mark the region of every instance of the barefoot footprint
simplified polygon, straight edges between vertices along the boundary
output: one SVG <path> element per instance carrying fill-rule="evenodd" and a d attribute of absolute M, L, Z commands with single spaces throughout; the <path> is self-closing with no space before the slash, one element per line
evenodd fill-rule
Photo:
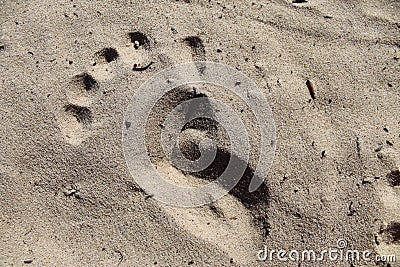
<path fill-rule="evenodd" d="M 227 196 L 212 204 L 198 208 L 178 208 L 159 204 L 174 220 L 195 237 L 214 244 L 227 253 L 233 258 L 245 265 L 255 258 L 247 258 L 249 249 L 256 251 L 264 241 L 269 232 L 269 225 L 266 216 L 269 204 L 269 193 L 267 188 L 264 184 L 256 191 L 250 194 L 248 188 L 253 172 L 252 166 L 249 164 L 240 182 Z M 97 100 L 103 84 L 120 73 L 122 67 L 126 67 L 135 72 L 152 70 L 154 59 L 160 60 L 166 58 L 162 64 L 175 57 L 162 54 L 153 55 L 153 43 L 145 34 L 136 31 L 128 34 L 126 40 L 121 43 L 107 47 L 94 54 L 92 66 L 85 72 L 74 76 L 67 88 L 66 94 L 68 101 L 62 108 L 57 118 L 62 133 L 69 144 L 79 145 L 92 135 L 99 123 L 92 109 Z M 226 167 L 231 157 L 237 157 L 224 148 L 224 131 L 210 121 L 200 119 L 188 124 L 182 133 L 183 137 L 182 150 L 189 158 L 196 156 L 197 137 L 209 135 L 217 140 L 223 140 L 219 144 L 217 158 L 207 169 L 198 173 L 185 173 L 175 168 L 161 156 L 159 131 L 163 121 L 170 110 L 177 104 L 201 95 L 207 97 L 207 86 L 201 84 L 196 92 L 191 86 L 186 86 L 173 90 L 160 100 L 158 105 L 154 107 L 146 128 L 149 155 L 159 172 L 177 183 L 196 185 L 208 183 L 210 179 L 215 179 Z M 203 42 L 198 36 L 189 36 L 177 44 L 187 48 L 186 58 L 179 58 L 185 61 L 206 61 L 206 50 Z M 247 106 L 242 103 L 234 107 L 243 118 L 244 123 L 253 121 Z M 221 89 L 208 88 L 210 92 L 218 92 L 223 99 L 229 98 L 229 93 Z M 235 99 L 231 102 L 240 103 L 240 99 Z M 202 67 L 200 63 L 197 70 L 202 71 Z M 252 138 L 251 142 L 257 142 L 257 138 Z M 130 122 L 125 122 L 126 127 L 130 126 Z M 206 230 L 212 228 L 211 233 Z"/>
<path fill-rule="evenodd" d="M 206 206 L 195 208 L 184 208 L 162 205 L 163 209 L 184 229 L 198 238 L 214 244 L 228 254 L 236 262 L 245 266 L 254 261 L 254 257 L 249 257 L 248 250 L 255 251 L 263 244 L 269 232 L 269 225 L 266 216 L 269 205 L 269 194 L 268 189 L 264 184 L 255 192 L 249 194 L 248 189 L 252 177 L 253 169 L 249 165 L 243 176 L 237 185 L 229 194 L 215 202 Z M 162 148 L 160 133 L 166 116 L 179 104 L 199 96 L 226 99 L 231 97 L 232 103 L 241 103 L 241 99 L 231 95 L 228 90 L 210 85 L 198 84 L 191 86 L 181 86 L 172 90 L 163 96 L 152 109 L 146 128 L 146 141 L 148 153 L 158 172 L 174 183 L 186 186 L 199 186 L 217 178 L 226 168 L 231 157 L 237 157 L 226 149 L 227 133 L 214 122 L 203 118 L 195 119 L 186 124 L 181 133 L 177 146 L 185 157 L 191 160 L 196 160 L 200 155 L 198 144 L 205 136 L 216 141 L 217 145 L 217 154 L 215 160 L 205 170 L 195 173 L 182 171 L 174 167 L 166 158 Z M 205 60 L 204 44 L 199 37 L 188 37 L 183 41 L 192 53 L 187 61 L 200 59 Z M 254 121 L 248 107 L 244 105 L 237 104 L 235 110 L 243 116 L 242 121 L 247 122 Z M 197 110 L 203 107 L 193 106 L 188 110 Z M 209 107 L 204 111 L 214 113 L 213 108 Z M 199 63 L 198 71 L 202 72 L 202 67 Z M 256 137 L 251 141 L 256 142 Z"/>

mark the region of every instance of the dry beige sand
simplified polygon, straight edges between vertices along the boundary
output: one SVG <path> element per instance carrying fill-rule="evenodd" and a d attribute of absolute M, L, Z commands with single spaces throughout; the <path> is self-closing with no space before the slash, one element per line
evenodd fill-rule
<path fill-rule="evenodd" d="M 0 266 L 334 266 L 400 266 L 400 1 L 342 1 L 312 0 L 302 4 L 283 0 L 261 1 L 222 0 L 118 1 L 111 0 L 95 1 L 61 0 L 49 1 L 1 1 L 0 64 Z M 163 204 L 142 192 L 129 172 L 124 158 L 121 137 L 125 111 L 133 94 L 142 83 L 166 67 L 195 60 L 219 62 L 237 68 L 256 83 L 271 106 L 276 126 L 276 150 L 273 166 L 262 187 L 253 194 L 246 194 L 240 189 L 211 204 L 197 208 L 180 208 Z M 397 255 L 397 262 L 340 262 L 258 261 L 257 252 L 266 246 L 270 249 L 322 250 L 335 247 L 339 239 L 346 240 L 347 248 L 373 251 L 374 255 Z M 157 157 L 159 147 L 150 141 L 150 152 L 160 171 L 167 175 L 195 183 L 199 178 L 183 173 Z M 148 129 L 153 137 L 165 107 L 178 98 L 171 97 L 154 111 Z M 307 79 L 313 82 L 317 95 L 312 99 L 306 84 Z M 189 91 L 182 90 L 176 97 L 190 97 Z M 189 141 L 183 145 L 190 154 L 192 147 Z"/>

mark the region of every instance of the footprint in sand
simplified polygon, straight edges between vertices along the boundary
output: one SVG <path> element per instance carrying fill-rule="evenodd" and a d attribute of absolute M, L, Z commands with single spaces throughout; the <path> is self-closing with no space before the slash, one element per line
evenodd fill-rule
<path fill-rule="evenodd" d="M 116 48 L 109 46 L 93 54 L 93 60 L 87 71 L 73 77 L 66 87 L 67 104 L 58 111 L 57 119 L 61 132 L 68 143 L 74 145 L 79 145 L 93 134 L 93 130 L 100 124 L 93 119 L 95 117 L 90 108 L 92 104 L 98 100 L 98 94 L 101 82 L 115 78 L 116 72 L 125 65 L 132 69 L 132 71 L 144 71 L 150 68 L 152 64 L 150 50 L 152 44 L 149 38 L 145 34 L 138 32 L 131 32 L 123 45 Z"/>
<path fill-rule="evenodd" d="M 129 38 L 126 39 L 125 43 L 118 47 L 118 50 L 121 56 L 121 59 L 125 65 L 126 65 L 134 71 L 145 71 L 152 68 L 153 62 L 153 55 L 152 51 L 153 44 L 151 40 L 143 33 L 137 31 L 135 32 L 130 32 L 128 35 Z"/>
<path fill-rule="evenodd" d="M 213 244 L 231 256 L 231 261 L 246 266 L 254 262 L 254 257 L 249 255 L 248 251 L 257 251 L 263 244 L 269 234 L 268 212 L 270 195 L 267 186 L 263 183 L 255 192 L 249 193 L 248 189 L 254 172 L 253 166 L 258 162 L 259 152 L 256 148 L 260 137 L 257 127 L 251 123 L 255 121 L 254 115 L 248 106 L 237 96 L 232 94 L 229 89 L 209 84 L 198 83 L 191 85 L 180 86 L 166 93 L 153 107 L 147 120 L 145 141 L 149 157 L 158 172 L 173 183 L 185 186 L 200 186 L 218 178 L 225 171 L 231 158 L 245 162 L 230 151 L 230 142 L 226 130 L 216 122 L 207 118 L 196 118 L 187 123 L 180 131 L 180 138 L 175 146 L 186 158 L 193 161 L 200 157 L 200 142 L 206 138 L 214 140 L 217 150 L 215 160 L 205 169 L 198 172 L 183 171 L 175 167 L 167 158 L 163 150 L 161 134 L 165 120 L 174 108 L 186 101 L 199 97 L 212 98 L 228 104 L 235 110 L 249 133 L 249 142 L 254 151 L 250 151 L 251 156 L 244 174 L 234 189 L 227 195 L 212 204 L 195 208 L 186 208 L 176 207 L 160 204 L 160 207 L 184 229 L 196 238 Z M 181 38 L 181 42 L 176 42 L 173 46 L 179 46 L 179 55 L 174 51 L 165 49 L 157 54 L 157 64 L 164 66 L 163 62 L 176 63 L 177 59 L 184 62 L 206 60 L 206 51 L 204 43 L 200 37 L 194 36 Z M 175 118 L 184 120 L 192 112 L 196 112 L 203 108 L 203 114 L 210 114 L 211 118 L 218 111 L 210 105 L 199 106 L 194 104 L 181 114 L 183 118 Z M 134 34 L 136 51 L 140 52 L 140 46 L 146 47 L 148 43 L 143 36 Z M 200 74 L 204 70 L 204 65 L 200 61 L 196 66 Z M 132 126 L 130 122 L 125 122 L 126 129 Z M 143 48 L 143 54 L 147 48 Z"/>
<path fill-rule="evenodd" d="M 247 166 L 243 176 L 229 195 L 209 205 L 198 208 L 180 208 L 162 205 L 163 209 L 179 224 L 195 237 L 214 244 L 227 253 L 237 262 L 243 264 L 254 261 L 253 257 L 247 259 L 249 250 L 257 251 L 269 233 L 269 224 L 266 216 L 269 206 L 269 192 L 266 185 L 262 184 L 257 191 L 249 193 L 248 189 L 254 170 L 251 162 Z M 182 137 L 178 145 L 183 154 L 189 159 L 195 159 L 199 157 L 199 142 L 205 137 L 215 140 L 217 147 L 217 156 L 207 169 L 195 173 L 185 172 L 177 169 L 166 159 L 162 149 L 160 133 L 165 118 L 176 106 L 185 101 L 198 97 L 213 97 L 225 102 L 228 98 L 232 103 L 232 108 L 236 110 L 250 132 L 257 132 L 251 122 L 254 121 L 254 115 L 246 104 L 238 97 L 231 95 L 228 90 L 210 85 L 198 84 L 195 88 L 191 86 L 183 86 L 175 89 L 163 96 L 152 110 L 146 126 L 146 142 L 149 156 L 159 172 L 178 184 L 201 185 L 217 178 L 226 168 L 231 158 L 242 160 L 230 152 L 229 143 L 226 131 L 213 121 L 199 118 L 188 123 L 182 131 Z M 102 85 L 102 81 L 114 78 L 123 67 L 127 67 L 134 72 L 142 72 L 152 69 L 153 61 L 162 59 L 164 54 L 158 53 L 155 57 L 152 41 L 144 34 L 140 32 L 130 32 L 126 39 L 117 45 L 105 48 L 94 54 L 94 60 L 88 71 L 75 76 L 67 87 L 67 93 L 68 103 L 63 107 L 58 118 L 61 131 L 67 142 L 73 145 L 79 145 L 92 135 L 94 130 L 97 126 L 96 117 L 91 108 L 96 101 Z M 182 39 L 181 45 L 186 46 L 188 58 L 184 61 L 206 61 L 206 50 L 203 42 L 198 36 L 190 36 Z M 257 133 L 248 138 L 252 147 L 258 142 Z M 252 162 L 257 162 L 260 151 L 251 151 Z M 197 108 L 207 108 L 207 112 L 215 112 L 212 107 L 192 107 Z M 199 63 L 197 71 L 202 72 L 204 67 Z M 174 54 L 168 55 L 167 59 L 176 58 Z M 130 126 L 129 122 L 125 122 L 126 127 Z"/>
<path fill-rule="evenodd" d="M 93 118 L 91 110 L 89 108 L 72 104 L 67 104 L 60 113 L 57 118 L 60 130 L 64 137 L 67 142 L 72 145 L 78 145 L 82 143 L 85 139 L 91 135 L 90 132 L 92 128 Z"/>
<path fill-rule="evenodd" d="M 115 48 L 111 47 L 107 47 L 95 53 L 92 64 L 91 72 L 93 76 L 94 76 L 99 80 L 107 80 L 111 79 L 115 77 L 115 69 L 117 66 L 117 62 L 116 62 L 120 56 L 118 52 Z"/>
<path fill-rule="evenodd" d="M 73 77 L 71 82 L 66 86 L 66 92 L 68 103 L 58 112 L 57 119 L 61 132 L 68 143 L 74 145 L 80 145 L 86 138 L 90 136 L 93 125 L 93 114 L 89 107 L 96 96 L 96 93 L 99 87 L 98 82 L 93 77 L 93 76 L 87 73 L 83 73 Z"/>
<path fill-rule="evenodd" d="M 268 211 L 269 203 L 269 192 L 267 187 L 264 183 L 256 192 L 249 193 L 248 189 L 254 171 L 250 163 L 244 174 L 237 185 L 228 195 L 209 205 L 196 208 L 184 208 L 162 205 L 163 209 L 180 225 L 190 233 L 198 238 L 214 244 L 227 253 L 239 264 L 246 265 L 255 260 L 253 256 L 249 258 L 249 250 L 257 251 L 269 233 L 269 227 L 268 220 L 265 215 Z M 242 121 L 247 122 L 251 128 L 250 122 L 254 120 L 248 107 L 240 104 L 240 99 L 230 95 L 222 88 L 206 84 L 197 84 L 193 86 L 182 86 L 170 91 L 161 98 L 153 108 L 147 122 L 146 129 L 146 140 L 148 155 L 160 174 L 174 183 L 186 186 L 199 186 L 216 179 L 225 171 L 231 158 L 241 159 L 230 152 L 228 136 L 226 131 L 215 121 L 205 118 L 198 118 L 187 123 L 181 131 L 179 140 L 176 145 L 185 157 L 193 161 L 199 158 L 201 154 L 199 147 L 200 141 L 206 138 L 214 140 L 217 145 L 217 153 L 213 162 L 204 170 L 197 172 L 182 171 L 174 167 L 168 160 L 163 151 L 160 134 L 166 117 L 176 106 L 183 102 L 199 97 L 211 97 L 223 101 L 227 96 L 233 98 L 232 102 L 237 104 L 234 108 L 242 117 Z M 190 106 L 186 112 L 190 113 L 195 110 L 207 109 L 203 112 L 211 113 L 215 112 L 212 106 Z M 250 142 L 256 142 L 257 137 L 250 137 Z"/>
<path fill-rule="evenodd" d="M 205 47 L 201 38 L 197 36 L 189 36 L 184 39 L 184 43 L 190 47 L 192 52 L 192 57 L 193 61 L 204 61 L 206 60 L 206 56 Z"/>
<path fill-rule="evenodd" d="M 85 72 L 86 73 L 79 74 L 73 77 L 72 80 L 68 85 L 66 89 L 66 93 L 69 103 L 76 105 L 89 106 L 96 95 L 96 91 L 99 89 L 99 85 L 97 81 L 93 77 L 93 76 Z"/>

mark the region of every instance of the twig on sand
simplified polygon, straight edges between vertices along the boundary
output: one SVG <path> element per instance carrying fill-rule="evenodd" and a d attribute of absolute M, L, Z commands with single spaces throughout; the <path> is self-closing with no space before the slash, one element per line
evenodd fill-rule
<path fill-rule="evenodd" d="M 310 96 L 313 98 L 311 99 L 316 99 L 316 91 L 313 83 L 309 80 L 308 81 L 307 79 L 306 84 L 309 90 Z"/>

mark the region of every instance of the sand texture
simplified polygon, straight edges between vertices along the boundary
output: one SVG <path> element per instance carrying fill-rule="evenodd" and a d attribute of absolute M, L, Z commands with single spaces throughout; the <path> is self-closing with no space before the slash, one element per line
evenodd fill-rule
<path fill-rule="evenodd" d="M 262 1 L 221 0 L 99 1 L 57 0 L 51 1 L 1 1 L 0 6 L 1 35 L 0 40 L 0 266 L 304 266 L 400 266 L 400 1 L 341 1 L 313 0 L 303 3 L 282 0 Z M 124 115 L 133 94 L 146 80 L 167 67 L 190 61 L 210 61 L 226 64 L 242 72 L 255 82 L 271 107 L 276 129 L 276 147 L 273 165 L 263 185 L 255 192 L 249 193 L 242 183 L 229 194 L 211 204 L 196 208 L 175 207 L 163 204 L 141 190 L 128 170 L 122 147 L 122 130 L 125 126 Z M 159 171 L 177 183 L 202 184 L 219 172 L 219 165 L 210 171 L 194 175 L 179 171 L 161 156 L 158 128 L 174 103 L 194 97 L 191 88 L 181 87 L 166 95 L 154 108 L 146 126 L 149 155 Z M 397 263 L 373 262 L 337 262 L 259 261 L 256 254 L 265 245 L 272 249 L 335 249 L 338 239 L 346 240 L 349 249 L 370 250 L 375 254 L 397 255 Z M 196 158 L 196 143 L 203 138 L 202 125 L 196 125 L 183 134 L 180 145 L 185 156 Z M 256 147 L 259 142 L 253 128 L 252 112 L 247 107 L 234 104 L 249 130 L 250 143 Z M 240 103 L 233 95 L 210 86 L 198 84 L 199 92 L 208 92 L 225 102 Z M 226 146 L 223 131 L 218 131 L 219 146 Z M 219 156 L 224 163 L 226 151 Z"/>

